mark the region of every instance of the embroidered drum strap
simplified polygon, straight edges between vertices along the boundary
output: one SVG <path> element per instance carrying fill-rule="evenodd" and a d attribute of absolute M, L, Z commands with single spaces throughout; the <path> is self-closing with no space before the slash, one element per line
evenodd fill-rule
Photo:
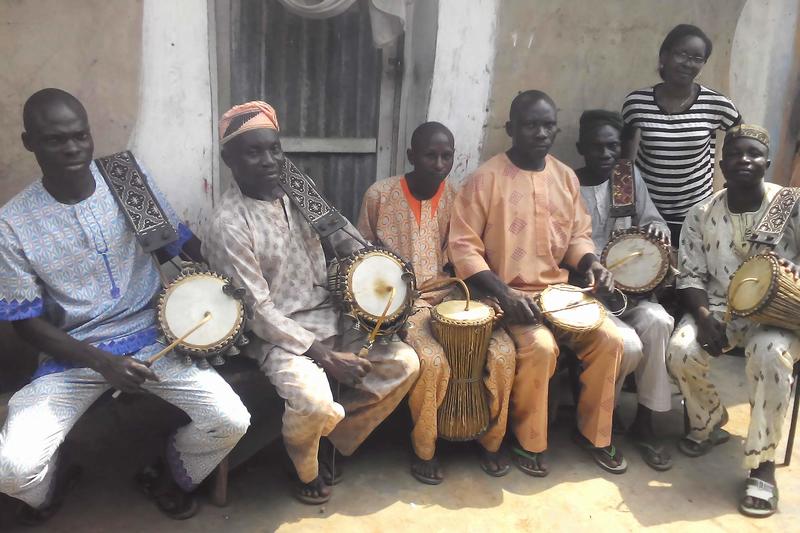
<path fill-rule="evenodd" d="M 312 179 L 300 171 L 291 160 L 287 158 L 284 169 L 280 179 L 280 184 L 292 202 L 304 217 L 321 237 L 327 237 L 336 231 L 343 228 L 347 225 L 347 221 L 318 191 Z"/>
<path fill-rule="evenodd" d="M 751 235 L 748 239 L 753 243 L 772 247 L 776 246 L 782 237 L 787 223 L 791 216 L 797 203 L 800 199 L 800 188 L 794 187 L 783 187 L 775 196 L 770 203 L 766 211 L 755 227 Z"/>
<path fill-rule="evenodd" d="M 178 235 L 150 188 L 138 163 L 130 150 L 95 159 L 95 163 L 124 214 L 139 243 L 145 252 L 151 252 L 178 240 Z"/>
<path fill-rule="evenodd" d="M 625 159 L 620 159 L 616 164 L 612 172 L 611 179 L 611 199 L 610 216 L 616 218 L 627 217 L 636 215 L 636 205 L 633 161 Z"/>

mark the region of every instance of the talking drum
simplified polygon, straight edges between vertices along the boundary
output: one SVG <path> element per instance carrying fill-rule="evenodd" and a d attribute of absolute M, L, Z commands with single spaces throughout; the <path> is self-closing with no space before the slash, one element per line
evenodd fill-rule
<path fill-rule="evenodd" d="M 437 340 L 442 346 L 451 370 L 451 375 L 443 401 L 438 411 L 437 421 L 439 436 L 448 440 L 462 441 L 475 439 L 485 432 L 488 426 L 490 415 L 483 378 L 489 344 L 495 320 L 495 312 L 490 306 L 477 302 L 466 300 L 451 300 L 440 303 L 431 309 L 431 328 Z"/>
<path fill-rule="evenodd" d="M 381 321 L 380 332 L 384 334 L 393 333 L 401 328 L 410 314 L 416 291 L 413 271 L 409 265 L 392 253 L 382 249 L 369 247 L 359 250 L 347 257 L 333 260 L 328 268 L 328 286 L 334 300 L 344 313 L 354 318 L 362 329 L 369 332 Z"/>
<path fill-rule="evenodd" d="M 557 332 L 576 336 L 593 331 L 599 328 L 606 317 L 606 309 L 602 304 L 583 289 L 566 284 L 555 284 L 544 289 L 537 297 L 537 303 L 544 317 Z"/>
<path fill-rule="evenodd" d="M 241 300 L 232 295 L 233 291 L 229 279 L 212 272 L 187 269 L 165 288 L 160 297 L 158 305 L 158 315 L 159 325 L 169 345 L 185 336 L 174 349 L 181 354 L 200 359 L 215 358 L 214 363 L 222 363 L 218 356 L 238 353 L 237 345 L 245 344 L 246 339 L 243 335 L 245 316 L 244 307 Z"/>
<path fill-rule="evenodd" d="M 741 265 L 732 278 L 728 290 L 728 309 L 733 316 L 748 318 L 756 322 L 792 330 L 800 330 L 800 283 L 794 279 L 793 275 L 780 266 L 778 258 L 772 255 L 763 254 L 751 257 Z"/>
<path fill-rule="evenodd" d="M 631 228 L 617 234 L 607 243 L 601 255 L 601 262 L 613 274 L 616 287 L 623 292 L 630 294 L 646 294 L 658 288 L 672 271 L 674 267 L 671 247 L 639 228 Z"/>

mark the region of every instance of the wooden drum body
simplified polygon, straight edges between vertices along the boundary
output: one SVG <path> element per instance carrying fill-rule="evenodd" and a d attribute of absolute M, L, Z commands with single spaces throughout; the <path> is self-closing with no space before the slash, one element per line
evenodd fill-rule
<path fill-rule="evenodd" d="M 356 320 L 365 331 L 370 331 L 387 311 L 381 327 L 381 333 L 391 333 L 402 327 L 412 310 L 416 292 L 415 277 L 410 265 L 391 252 L 377 248 L 364 248 L 340 260 L 332 260 L 328 270 L 328 287 L 335 302 L 342 311 Z"/>
<path fill-rule="evenodd" d="M 728 290 L 728 302 L 729 310 L 734 316 L 748 318 L 756 322 L 792 330 L 800 330 L 800 283 L 778 263 L 778 258 L 772 255 L 763 254 L 751 257 L 741 265 L 732 278 Z"/>
<path fill-rule="evenodd" d="M 439 436 L 448 440 L 459 441 L 474 440 L 485 432 L 489 423 L 490 413 L 483 379 L 487 357 L 488 348 L 494 324 L 495 312 L 490 306 L 474 301 L 469 303 L 469 308 L 465 309 L 467 300 L 449 300 L 441 303 L 431 309 L 431 327 L 434 335 L 443 348 L 451 369 L 451 375 L 443 402 L 438 411 L 437 419 Z"/>
<path fill-rule="evenodd" d="M 175 351 L 194 358 L 206 358 L 219 356 L 238 345 L 242 345 L 245 319 L 244 306 L 239 298 L 233 297 L 229 279 L 212 272 L 204 271 L 185 270 L 163 290 L 158 303 L 158 315 L 159 325 L 168 344 L 180 338 L 210 314 L 209 320 L 176 346 Z"/>
<path fill-rule="evenodd" d="M 670 247 L 639 228 L 631 228 L 615 235 L 607 244 L 601 253 L 601 262 L 613 274 L 616 287 L 625 293 L 634 295 L 650 293 L 664 283 L 674 268 L 674 260 Z"/>
<path fill-rule="evenodd" d="M 555 284 L 544 289 L 537 298 L 537 302 L 544 316 L 553 328 L 562 333 L 577 335 L 593 331 L 599 328 L 606 317 L 606 309 L 602 304 L 583 289 L 566 284 Z"/>

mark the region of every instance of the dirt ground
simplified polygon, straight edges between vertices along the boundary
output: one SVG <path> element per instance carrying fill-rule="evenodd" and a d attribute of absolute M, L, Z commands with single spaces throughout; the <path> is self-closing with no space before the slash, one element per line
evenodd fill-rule
<path fill-rule="evenodd" d="M 151 431 L 141 430 L 157 417 L 148 412 L 123 416 L 110 403 L 98 406 L 87 414 L 70 436 L 85 474 L 57 516 L 38 530 L 52 532 L 159 532 L 376 531 L 581 531 L 590 530 L 609 531 L 651 529 L 669 531 L 796 531 L 800 510 L 800 452 L 791 467 L 777 469 L 781 494 L 780 511 L 770 519 L 754 520 L 741 516 L 735 508 L 746 476 L 741 466 L 741 446 L 749 418 L 744 378 L 744 359 L 724 356 L 715 367 L 715 374 L 732 418 L 727 428 L 734 438 L 704 458 L 690 459 L 681 455 L 673 445 L 683 426 L 678 395 L 674 397 L 674 410 L 657 418 L 661 434 L 668 440 L 676 463 L 672 470 L 661 474 L 648 468 L 623 436 L 616 440 L 629 460 L 629 472 L 620 476 L 603 473 L 570 439 L 570 421 L 565 416 L 552 428 L 550 442 L 550 476 L 534 480 L 515 469 L 505 478 L 490 478 L 479 469 L 473 445 L 444 443 L 439 447 L 447 477 L 442 485 L 434 487 L 422 485 L 409 476 L 408 417 L 405 408 L 389 418 L 353 457 L 344 461 L 345 477 L 325 507 L 298 504 L 289 493 L 286 459 L 278 442 L 230 475 L 230 504 L 224 508 L 215 507 L 203 496 L 200 515 L 180 524 L 165 518 L 137 492 L 131 480 L 136 470 L 156 453 L 163 428 L 150 425 Z M 0 501 L 0 531 L 21 531 L 14 521 L 12 501 L 4 499 Z M 623 394 L 622 418 L 631 419 L 634 407 L 634 395 Z"/>

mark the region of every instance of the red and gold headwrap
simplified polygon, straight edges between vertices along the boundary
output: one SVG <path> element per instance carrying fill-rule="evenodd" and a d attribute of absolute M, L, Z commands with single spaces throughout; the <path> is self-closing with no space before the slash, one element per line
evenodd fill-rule
<path fill-rule="evenodd" d="M 268 104 L 262 101 L 253 101 L 234 106 L 223 115 L 219 122 L 220 144 L 223 145 L 233 138 L 245 132 L 257 129 L 271 129 L 279 131 L 279 126 L 277 116 L 275 110 Z"/>

